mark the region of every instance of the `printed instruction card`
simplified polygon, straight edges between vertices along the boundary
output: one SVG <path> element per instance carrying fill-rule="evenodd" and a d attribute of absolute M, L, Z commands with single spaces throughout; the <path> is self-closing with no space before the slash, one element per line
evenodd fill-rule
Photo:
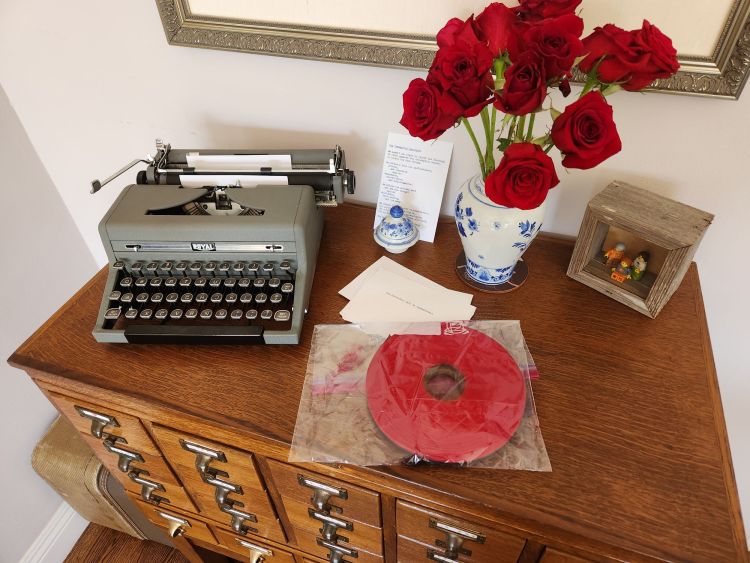
<path fill-rule="evenodd" d="M 419 230 L 420 240 L 433 243 L 439 215 L 453 147 L 453 143 L 440 141 L 425 142 L 407 135 L 390 133 L 387 142 L 380 185 L 374 229 L 394 205 L 399 205 Z"/>

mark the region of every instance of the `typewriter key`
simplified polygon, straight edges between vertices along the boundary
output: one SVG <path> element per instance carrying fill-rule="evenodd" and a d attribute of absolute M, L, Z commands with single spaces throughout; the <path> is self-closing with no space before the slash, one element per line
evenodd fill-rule
<path fill-rule="evenodd" d="M 156 311 L 155 315 L 154 315 L 157 320 L 163 320 L 167 318 L 168 314 L 168 310 L 164 308 L 161 308 Z"/>
<path fill-rule="evenodd" d="M 143 268 L 144 264 L 141 262 L 136 262 L 132 264 L 131 268 L 131 272 L 135 273 L 135 274 L 139 275 Z"/>
<path fill-rule="evenodd" d="M 171 275 L 171 271 L 173 267 L 173 262 L 169 261 L 165 261 L 160 265 L 159 270 L 162 275 Z"/>
<path fill-rule="evenodd" d="M 245 268 L 245 263 L 243 262 L 237 262 L 232 265 L 232 270 L 235 275 L 241 275 L 243 271 Z"/>
<path fill-rule="evenodd" d="M 163 294 L 161 293 L 154 293 L 151 297 L 151 302 L 154 303 L 161 303 L 163 299 Z"/>
<path fill-rule="evenodd" d="M 210 320 L 213 314 L 213 310 L 211 309 L 203 309 L 200 314 L 201 319 L 206 320 Z"/>
<path fill-rule="evenodd" d="M 227 294 L 225 299 L 226 303 L 231 304 L 235 303 L 237 300 L 237 294 L 235 293 L 230 293 L 228 294 Z"/>
<path fill-rule="evenodd" d="M 265 285 L 266 280 L 263 278 L 256 278 L 253 282 L 253 286 L 257 288 L 263 288 Z"/>
<path fill-rule="evenodd" d="M 190 264 L 189 269 L 192 275 L 193 274 L 198 275 L 200 272 L 203 266 L 201 262 L 194 262 Z"/>
<path fill-rule="evenodd" d="M 145 268 L 148 274 L 150 275 L 154 275 L 159 265 L 157 262 L 153 261 L 147 264 Z"/>
<path fill-rule="evenodd" d="M 251 320 L 257 319 L 258 313 L 256 309 L 250 309 L 246 311 L 245 315 L 246 319 Z"/>
<path fill-rule="evenodd" d="M 141 319 L 147 320 L 151 318 L 153 313 L 152 309 L 148 308 L 141 310 L 140 315 L 139 315 Z"/>
<path fill-rule="evenodd" d="M 273 313 L 270 309 L 266 309 L 261 312 L 261 319 L 266 320 L 272 319 Z"/>
<path fill-rule="evenodd" d="M 203 292 L 196 294 L 195 301 L 198 303 L 205 303 L 208 299 L 208 294 L 204 292 Z"/>
<path fill-rule="evenodd" d="M 251 279 L 247 278 L 242 278 L 238 280 L 238 287 L 243 289 L 247 288 L 251 285 L 252 281 Z"/>
<path fill-rule="evenodd" d="M 157 288 L 161 286 L 163 280 L 159 277 L 155 277 L 150 280 L 149 285 L 152 287 Z"/>
<path fill-rule="evenodd" d="M 132 302 L 133 298 L 133 293 L 128 292 L 123 294 L 120 300 L 124 303 L 128 303 Z"/>
<path fill-rule="evenodd" d="M 180 297 L 180 301 L 183 303 L 188 303 L 192 302 L 193 298 L 193 294 L 189 292 L 186 293 L 185 293 Z"/>
<path fill-rule="evenodd" d="M 269 262 L 270 263 L 264 263 L 262 267 L 263 272 L 269 273 L 273 271 L 274 267 L 274 264 Z"/>
<path fill-rule="evenodd" d="M 211 278 L 209 281 L 209 286 L 212 288 L 216 288 L 220 287 L 221 283 L 221 278 L 215 277 L 217 278 Z"/>
<path fill-rule="evenodd" d="M 136 296 L 136 301 L 139 303 L 144 303 L 148 301 L 149 295 L 148 293 L 144 292 L 140 293 Z"/>
<path fill-rule="evenodd" d="M 257 273 L 260 267 L 259 263 L 255 262 L 253 262 L 247 265 L 247 269 L 248 273 L 253 274 Z"/>
<path fill-rule="evenodd" d="M 189 308 L 185 313 L 185 318 L 188 319 L 195 319 L 198 315 L 198 310 L 194 308 Z"/>
<path fill-rule="evenodd" d="M 174 320 L 179 320 L 183 315 L 183 310 L 179 308 L 177 308 L 172 310 L 170 314 L 170 318 Z"/>
<path fill-rule="evenodd" d="M 280 282 L 279 278 L 274 277 L 269 280 L 268 283 L 269 288 L 278 288 L 280 284 Z"/>
<path fill-rule="evenodd" d="M 215 313 L 215 318 L 219 320 L 224 320 L 227 316 L 227 310 L 222 308 L 223 309 L 218 309 Z"/>
<path fill-rule="evenodd" d="M 134 308 L 130 308 L 126 311 L 125 315 L 126 319 L 131 319 L 129 320 L 135 319 L 138 315 L 138 310 Z"/>
<path fill-rule="evenodd" d="M 277 310 L 274 315 L 274 319 L 275 321 L 284 322 L 289 320 L 291 316 L 289 311 L 287 310 Z"/>
<path fill-rule="evenodd" d="M 165 281 L 164 283 L 166 287 L 175 287 L 177 284 L 177 278 L 173 277 L 168 277 Z"/>
<path fill-rule="evenodd" d="M 114 301 L 115 301 L 119 300 L 121 296 L 121 292 L 116 290 L 115 290 L 111 292 L 109 296 L 109 300 Z"/>
<path fill-rule="evenodd" d="M 292 283 L 287 282 L 287 283 L 282 284 L 281 288 L 281 292 L 284 293 L 289 293 L 293 292 L 294 287 Z"/>
<path fill-rule="evenodd" d="M 267 300 L 267 294 L 263 293 L 258 293 L 255 297 L 255 301 L 260 304 L 265 303 Z"/>
<path fill-rule="evenodd" d="M 238 320 L 242 319 L 243 315 L 243 310 L 241 309 L 233 309 L 230 315 L 232 320 Z"/>
<path fill-rule="evenodd" d="M 178 293 L 174 292 L 167 294 L 166 299 L 167 303 L 174 303 L 178 301 L 179 297 Z"/>
<path fill-rule="evenodd" d="M 184 275 L 184 274 L 188 267 L 188 263 L 184 261 L 180 261 L 175 265 L 174 269 L 176 274 L 180 275 Z"/>
<path fill-rule="evenodd" d="M 144 287 L 146 286 L 148 282 L 147 278 L 143 277 L 140 277 L 135 280 L 135 286 L 138 287 Z"/>
<path fill-rule="evenodd" d="M 212 262 L 207 262 L 204 267 L 205 272 L 208 274 L 213 275 L 215 271 L 217 266 L 216 262 L 210 261 Z"/>
<path fill-rule="evenodd" d="M 105 313 L 104 318 L 108 320 L 115 320 L 120 317 L 121 311 L 121 307 L 115 307 L 117 308 L 112 308 L 108 309 Z"/>
<path fill-rule="evenodd" d="M 219 303 L 221 302 L 223 297 L 222 293 L 216 292 L 211 295 L 210 300 L 213 303 Z"/>
<path fill-rule="evenodd" d="M 191 279 L 187 277 L 184 277 L 179 280 L 179 286 L 185 288 L 190 287 L 191 283 Z"/>
<path fill-rule="evenodd" d="M 218 265 L 218 270 L 219 274 L 223 275 L 227 275 L 228 272 L 230 268 L 231 267 L 229 262 L 223 262 Z"/>
<path fill-rule="evenodd" d="M 237 282 L 237 278 L 229 277 L 224 279 L 224 286 L 227 288 L 232 288 L 235 286 Z"/>
<path fill-rule="evenodd" d="M 280 262 L 279 267 L 282 270 L 287 271 L 291 269 L 291 264 L 290 262 L 285 260 L 285 261 Z"/>
<path fill-rule="evenodd" d="M 199 277 L 195 279 L 194 283 L 195 287 L 201 288 L 205 286 L 208 281 L 206 277 Z"/>
<path fill-rule="evenodd" d="M 114 270 L 123 270 L 125 265 L 123 261 L 119 260 L 117 261 L 115 261 L 112 266 Z"/>
<path fill-rule="evenodd" d="M 282 295 L 279 293 L 273 293 L 270 297 L 270 302 L 274 304 L 279 304 L 282 300 Z"/>
<path fill-rule="evenodd" d="M 131 287 L 134 280 L 130 277 L 124 277 L 120 282 L 120 286 L 124 288 Z"/>
<path fill-rule="evenodd" d="M 240 302 L 245 304 L 248 303 L 252 302 L 253 297 L 251 293 L 243 293 L 240 297 Z"/>

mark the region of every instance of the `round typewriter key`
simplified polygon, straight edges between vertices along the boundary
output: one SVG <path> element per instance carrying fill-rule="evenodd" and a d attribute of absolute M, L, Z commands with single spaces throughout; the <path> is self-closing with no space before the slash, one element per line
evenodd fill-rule
<path fill-rule="evenodd" d="M 253 286 L 257 288 L 261 288 L 265 286 L 266 279 L 262 278 L 256 278 L 253 282 Z"/>
<path fill-rule="evenodd" d="M 194 308 L 189 308 L 185 313 L 185 318 L 190 319 L 195 319 L 198 315 L 198 310 Z"/>
<path fill-rule="evenodd" d="M 243 271 L 245 268 L 245 263 L 243 262 L 237 262 L 232 265 L 232 270 L 236 275 L 240 275 Z"/>
<path fill-rule="evenodd" d="M 140 315 L 139 315 L 141 319 L 143 319 L 147 320 L 151 318 L 153 313 L 152 309 L 148 308 L 141 310 Z"/>
<path fill-rule="evenodd" d="M 260 266 L 258 262 L 253 262 L 247 265 L 247 269 L 249 273 L 255 273 L 259 270 Z"/>
<path fill-rule="evenodd" d="M 282 300 L 282 295 L 279 293 L 273 293 L 270 297 L 270 302 L 274 304 L 279 304 Z"/>
<path fill-rule="evenodd" d="M 135 286 L 138 287 L 144 287 L 146 286 L 148 281 L 146 277 L 140 277 L 135 280 Z"/>
<path fill-rule="evenodd" d="M 211 278 L 209 281 L 209 286 L 212 288 L 216 288 L 220 287 L 221 283 L 221 278 Z"/>
<path fill-rule="evenodd" d="M 213 303 L 219 303 L 221 302 L 223 297 L 222 293 L 216 292 L 211 295 L 210 300 Z"/>
<path fill-rule="evenodd" d="M 248 303 L 252 302 L 253 297 L 251 293 L 243 293 L 240 297 L 240 302 L 245 304 Z"/>
<path fill-rule="evenodd" d="M 161 293 L 154 293 L 151 297 L 151 302 L 155 303 L 159 303 L 162 302 L 163 298 L 163 294 Z"/>
<path fill-rule="evenodd" d="M 230 315 L 232 320 L 238 320 L 242 319 L 243 315 L 243 310 L 241 309 L 233 309 Z"/>
<path fill-rule="evenodd" d="M 132 278 L 130 277 L 124 277 L 120 282 L 120 286 L 124 288 L 131 287 L 133 282 Z"/>
<path fill-rule="evenodd" d="M 185 288 L 190 286 L 191 284 L 191 279 L 186 277 L 179 279 L 179 286 Z"/>
<path fill-rule="evenodd" d="M 226 303 L 231 304 L 236 302 L 237 300 L 237 294 L 235 293 L 230 293 L 228 294 L 227 294 L 225 299 Z"/>
<path fill-rule="evenodd" d="M 158 263 L 154 261 L 152 261 L 147 264 L 145 268 L 148 273 L 152 275 L 155 273 L 158 268 Z"/>
<path fill-rule="evenodd" d="M 251 320 L 257 319 L 258 313 L 256 309 L 250 309 L 246 311 L 245 315 L 246 319 Z"/>
<path fill-rule="evenodd" d="M 121 308 L 119 307 L 115 307 L 117 308 L 112 308 L 108 309 L 105 313 L 104 318 L 108 320 L 115 320 L 120 317 L 121 312 Z"/>
<path fill-rule="evenodd" d="M 131 267 L 131 271 L 135 273 L 139 273 L 142 271 L 144 264 L 141 262 L 134 262 Z"/>
<path fill-rule="evenodd" d="M 287 271 L 291 269 L 291 264 L 290 262 L 285 260 L 285 261 L 280 262 L 279 267 L 282 271 L 283 270 Z"/>
<path fill-rule="evenodd" d="M 274 268 L 274 264 L 269 262 L 270 263 L 264 263 L 262 267 L 262 270 L 267 273 L 270 272 L 272 272 Z"/>
<path fill-rule="evenodd" d="M 174 292 L 167 294 L 166 299 L 167 303 L 174 303 L 178 301 L 179 297 L 178 293 Z"/>
<path fill-rule="evenodd" d="M 194 262 L 190 264 L 189 269 L 191 273 L 195 273 L 196 274 L 200 272 L 203 266 L 201 262 Z"/>
<path fill-rule="evenodd" d="M 263 293 L 258 293 L 255 297 L 255 301 L 260 304 L 265 303 L 267 300 L 267 294 Z"/>
<path fill-rule="evenodd" d="M 247 278 L 242 278 L 240 279 L 239 279 L 237 284 L 239 288 L 243 288 L 243 289 L 247 288 L 251 285 L 252 281 L 251 279 Z"/>
<path fill-rule="evenodd" d="M 213 314 L 213 310 L 211 309 L 203 309 L 200 314 L 201 319 L 208 320 L 210 320 Z"/>
<path fill-rule="evenodd" d="M 149 295 L 148 293 L 144 292 L 140 293 L 136 296 L 136 301 L 139 303 L 144 303 L 148 301 Z"/>
<path fill-rule="evenodd" d="M 290 293 L 293 291 L 294 287 L 292 283 L 287 282 L 281 285 L 281 292 L 284 293 Z"/>
<path fill-rule="evenodd" d="M 269 280 L 268 283 L 269 288 L 278 288 L 280 284 L 280 282 L 279 278 L 274 277 Z"/>
<path fill-rule="evenodd" d="M 136 318 L 138 315 L 138 310 L 134 308 L 130 308 L 126 311 L 125 316 L 126 318 L 131 320 Z"/>
<path fill-rule="evenodd" d="M 167 318 L 168 314 L 168 310 L 164 308 L 162 308 L 157 310 L 155 314 L 155 318 L 159 320 L 163 320 Z"/>
<path fill-rule="evenodd" d="M 149 285 L 156 288 L 160 287 L 162 283 L 162 279 L 158 277 L 157 277 L 150 279 Z"/>
<path fill-rule="evenodd" d="M 195 279 L 194 283 L 195 287 L 199 287 L 200 288 L 205 287 L 205 286 L 207 282 L 208 281 L 206 277 L 199 277 Z"/>
<path fill-rule="evenodd" d="M 173 277 L 168 277 L 164 282 L 166 287 L 175 287 L 177 284 L 177 278 Z"/>
<path fill-rule="evenodd" d="M 221 262 L 218 266 L 218 270 L 220 274 L 225 274 L 229 271 L 230 267 L 231 267 L 229 262 Z"/>
<path fill-rule="evenodd" d="M 273 313 L 270 309 L 266 309 L 261 312 L 261 319 L 266 320 L 272 319 Z"/>
<path fill-rule="evenodd" d="M 208 299 L 208 294 L 204 292 L 201 292 L 196 295 L 195 299 L 197 303 L 205 303 Z"/>
<path fill-rule="evenodd" d="M 232 288 L 235 286 L 237 282 L 237 278 L 229 277 L 224 279 L 224 286 L 227 288 Z"/>
<path fill-rule="evenodd" d="M 123 294 L 120 300 L 124 303 L 128 303 L 132 302 L 133 298 L 133 293 L 128 292 Z"/>
<path fill-rule="evenodd" d="M 274 315 L 274 319 L 275 321 L 284 322 L 289 320 L 291 316 L 289 311 L 287 310 L 277 310 Z"/>
<path fill-rule="evenodd" d="M 121 296 L 121 292 L 116 290 L 115 290 L 111 292 L 109 296 L 109 300 L 114 301 L 115 301 L 119 300 Z"/>
<path fill-rule="evenodd" d="M 184 261 L 181 261 L 176 264 L 174 268 L 177 274 L 183 275 L 186 270 L 188 267 L 188 263 Z"/>
<path fill-rule="evenodd" d="M 228 313 L 227 310 L 222 308 L 223 309 L 218 309 L 215 313 L 215 318 L 219 320 L 223 320 L 226 318 Z"/>
<path fill-rule="evenodd" d="M 173 267 L 173 262 L 169 261 L 164 261 L 160 266 L 160 271 L 168 275 L 170 274 Z"/>
<path fill-rule="evenodd" d="M 124 262 L 120 260 L 116 261 L 115 261 L 112 266 L 114 270 L 120 270 L 124 269 Z"/>
<path fill-rule="evenodd" d="M 178 320 L 183 316 L 183 310 L 179 308 L 178 308 L 171 310 L 170 317 L 171 319 Z"/>
<path fill-rule="evenodd" d="M 188 293 L 184 293 L 180 298 L 181 303 L 190 303 L 193 299 L 193 294 L 189 292 L 186 292 Z"/>

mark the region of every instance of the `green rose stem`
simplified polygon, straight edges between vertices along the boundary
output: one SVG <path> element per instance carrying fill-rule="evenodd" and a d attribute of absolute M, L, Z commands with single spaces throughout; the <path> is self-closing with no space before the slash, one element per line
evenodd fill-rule
<path fill-rule="evenodd" d="M 490 171 L 494 170 L 495 166 L 494 159 L 492 141 L 493 130 L 490 124 L 490 119 L 489 112 L 486 107 L 481 110 L 481 117 L 485 135 L 485 155 L 484 153 L 486 173 L 487 171 L 488 175 Z"/>
<path fill-rule="evenodd" d="M 525 133 L 526 115 L 522 115 L 519 120 L 518 127 L 516 133 L 516 140 L 521 141 L 523 141 L 523 138 Z"/>
<path fill-rule="evenodd" d="M 469 122 L 465 117 L 461 117 L 461 121 L 466 128 L 469 135 L 474 145 L 479 160 L 480 168 L 484 180 L 487 177 L 488 173 L 483 155 L 480 147 L 476 137 L 472 128 Z"/>
<path fill-rule="evenodd" d="M 526 141 L 531 141 L 533 138 L 533 130 L 535 119 L 535 112 L 530 114 L 528 131 L 526 137 Z"/>

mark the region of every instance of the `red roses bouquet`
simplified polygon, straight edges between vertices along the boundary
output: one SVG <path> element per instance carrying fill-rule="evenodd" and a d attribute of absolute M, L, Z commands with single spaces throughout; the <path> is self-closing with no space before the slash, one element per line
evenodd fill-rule
<path fill-rule="evenodd" d="M 411 135 L 426 140 L 434 139 L 459 122 L 465 126 L 476 150 L 485 184 L 485 193 L 494 202 L 507 207 L 534 209 L 545 200 L 548 190 L 560 183 L 548 152 L 555 146 L 563 155 L 562 165 L 568 168 L 590 169 L 620 151 L 621 143 L 606 96 L 620 90 L 639 91 L 657 79 L 671 77 L 679 68 L 675 50 L 670 39 L 647 21 L 637 30 L 627 31 L 611 24 L 596 28 L 589 36 L 582 39 L 583 21 L 574 11 L 582 0 L 520 0 L 520 6 L 511 8 L 501 3 L 492 3 L 476 17 L 450 20 L 437 35 L 438 50 L 426 79 L 419 78 L 412 81 L 403 96 L 404 112 L 401 121 Z M 587 79 L 578 99 L 561 112 L 551 106 L 543 108 L 550 88 L 558 88 L 566 98 L 571 92 L 569 81 L 576 65 Z M 544 111 L 550 111 L 553 124 L 543 133 L 534 133 L 536 115 Z M 481 119 L 485 135 L 484 152 L 468 119 L 478 115 Z M 496 168 L 494 155 L 495 139 L 502 158 Z M 498 127 L 497 109 L 505 114 Z"/>

